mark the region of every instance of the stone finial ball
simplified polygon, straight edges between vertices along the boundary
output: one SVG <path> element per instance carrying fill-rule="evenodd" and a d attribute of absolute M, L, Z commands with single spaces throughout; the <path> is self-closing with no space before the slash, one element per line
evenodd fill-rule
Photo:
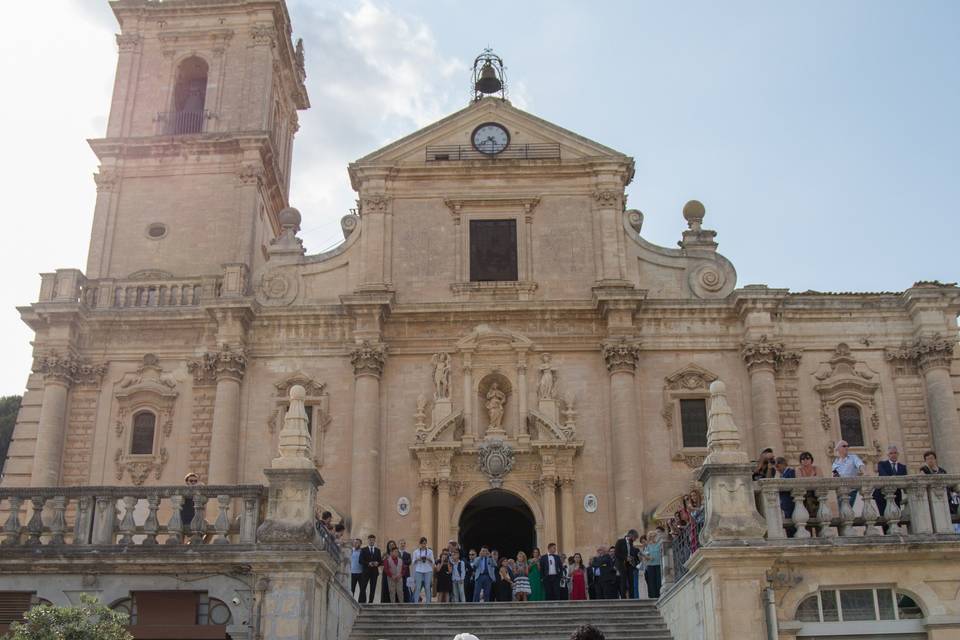
<path fill-rule="evenodd" d="M 278 214 L 278 220 L 281 226 L 290 226 L 299 227 L 302 219 L 300 212 L 295 208 L 291 207 L 287 207 Z"/>
<path fill-rule="evenodd" d="M 683 206 L 683 217 L 689 222 L 697 221 L 698 222 L 702 221 L 705 215 L 705 208 L 703 204 L 697 200 L 690 200 Z"/>
<path fill-rule="evenodd" d="M 719 380 L 718 379 L 710 384 L 709 390 L 712 395 L 722 395 L 726 393 L 725 383 Z"/>
<path fill-rule="evenodd" d="M 301 401 L 305 399 L 306 393 L 305 388 L 300 385 L 295 385 L 290 388 L 289 395 L 291 400 L 299 400 Z"/>

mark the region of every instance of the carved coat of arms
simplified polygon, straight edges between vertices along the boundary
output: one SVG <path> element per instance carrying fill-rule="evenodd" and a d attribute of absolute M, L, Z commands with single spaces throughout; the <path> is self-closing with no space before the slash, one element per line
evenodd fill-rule
<path fill-rule="evenodd" d="M 479 451 L 479 468 L 487 476 L 491 486 L 497 488 L 502 486 L 504 477 L 512 470 L 515 460 L 515 455 L 512 447 L 500 440 L 495 440 L 482 444 Z"/>

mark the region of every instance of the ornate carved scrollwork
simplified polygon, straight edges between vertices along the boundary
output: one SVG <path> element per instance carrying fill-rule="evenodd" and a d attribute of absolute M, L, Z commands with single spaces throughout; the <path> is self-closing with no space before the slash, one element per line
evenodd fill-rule
<path fill-rule="evenodd" d="M 952 362 L 955 346 L 955 341 L 944 338 L 939 334 L 917 338 L 913 343 L 904 345 L 898 348 L 886 350 L 885 359 L 890 362 L 904 361 L 917 365 L 921 372 L 936 368 L 950 368 Z"/>
<path fill-rule="evenodd" d="M 608 341 L 603 344 L 602 351 L 604 360 L 607 368 L 610 373 L 623 371 L 631 373 L 635 371 L 640 355 L 640 346 L 639 342 L 622 339 L 615 341 Z"/>
<path fill-rule="evenodd" d="M 512 470 L 515 460 L 515 454 L 511 446 L 500 440 L 492 440 L 481 445 L 478 455 L 480 471 L 486 475 L 491 486 L 495 488 L 502 486 L 505 476 Z"/>
<path fill-rule="evenodd" d="M 39 358 L 34 363 L 32 371 L 43 374 L 45 382 L 59 382 L 67 386 L 76 385 L 99 386 L 107 369 L 105 364 L 92 364 L 81 360 L 71 355 L 62 356 L 55 352 L 51 352 Z"/>
<path fill-rule="evenodd" d="M 240 381 L 245 373 L 246 359 L 244 351 L 239 348 L 231 348 L 228 344 L 224 343 L 219 351 L 206 353 L 199 359 L 188 362 L 188 371 L 192 373 L 195 385 L 204 385 L 215 384 L 220 378 L 232 378 Z"/>

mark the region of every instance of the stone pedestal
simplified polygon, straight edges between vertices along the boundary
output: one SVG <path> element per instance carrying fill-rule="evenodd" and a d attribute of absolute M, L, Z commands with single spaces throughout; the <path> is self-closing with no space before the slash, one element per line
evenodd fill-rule
<path fill-rule="evenodd" d="M 751 464 L 706 464 L 697 471 L 696 479 L 703 484 L 706 509 L 704 525 L 700 538 L 702 544 L 708 544 L 712 541 L 725 540 L 762 539 L 766 530 L 766 523 L 756 509 L 752 485 L 751 475 L 753 468 Z"/>
<path fill-rule="evenodd" d="M 432 425 L 436 425 L 451 414 L 453 410 L 452 407 L 452 402 L 448 399 L 443 399 L 439 400 L 435 400 L 432 409 Z"/>
<path fill-rule="evenodd" d="M 557 400 L 552 398 L 546 399 L 540 398 L 538 404 L 538 411 L 555 423 L 560 424 L 559 415 L 559 409 Z"/>

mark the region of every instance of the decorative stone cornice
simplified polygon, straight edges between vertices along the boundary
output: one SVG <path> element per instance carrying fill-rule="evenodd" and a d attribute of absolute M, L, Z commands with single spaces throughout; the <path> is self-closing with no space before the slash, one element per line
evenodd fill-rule
<path fill-rule="evenodd" d="M 99 386 L 107 369 L 106 364 L 97 364 L 85 363 L 70 355 L 62 356 L 52 351 L 51 353 L 38 359 L 34 364 L 33 371 L 43 374 L 45 383 L 59 383 L 69 387 L 74 384 L 79 385 Z"/>
<path fill-rule="evenodd" d="M 772 371 L 777 369 L 783 361 L 787 352 L 783 343 L 775 342 L 770 342 L 766 335 L 762 335 L 759 341 L 745 342 L 742 346 L 741 355 L 749 372 L 767 369 Z M 789 352 L 791 359 L 799 360 L 799 352 Z"/>
<path fill-rule="evenodd" d="M 372 343 L 368 341 L 363 341 L 360 345 L 350 352 L 351 365 L 353 365 L 355 376 L 370 375 L 379 378 L 382 373 L 385 362 L 386 354 L 386 345 L 382 343 Z"/>
<path fill-rule="evenodd" d="M 640 344 L 639 342 L 622 339 L 615 341 L 611 340 L 604 343 L 602 347 L 602 353 L 607 368 L 610 373 L 623 372 L 633 373 L 639 360 L 640 350 Z"/>
<path fill-rule="evenodd" d="M 954 341 L 944 338 L 939 333 L 932 336 L 920 337 L 910 344 L 892 349 L 888 349 L 885 353 L 886 360 L 890 362 L 906 361 L 917 365 L 922 372 L 938 368 L 950 369 L 955 347 Z"/>
<path fill-rule="evenodd" d="M 362 198 L 361 203 L 361 216 L 366 213 L 384 213 L 388 210 L 391 199 L 387 196 L 382 194 L 374 194 Z"/>
<path fill-rule="evenodd" d="M 216 352 L 206 352 L 201 358 L 188 362 L 187 366 L 189 371 L 193 374 L 195 385 L 209 385 L 214 384 L 221 379 L 233 379 L 239 381 L 245 376 L 246 357 L 242 349 L 231 349 L 229 345 L 223 344 L 220 350 Z"/>

